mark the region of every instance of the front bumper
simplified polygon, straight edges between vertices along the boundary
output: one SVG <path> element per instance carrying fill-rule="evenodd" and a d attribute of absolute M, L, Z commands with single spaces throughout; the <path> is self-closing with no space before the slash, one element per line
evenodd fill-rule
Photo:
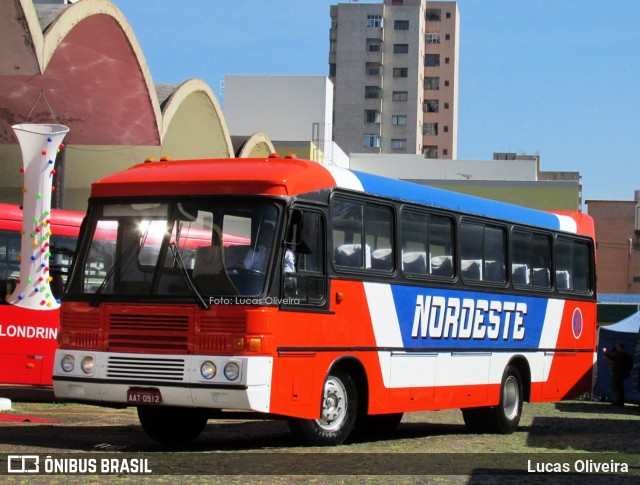
<path fill-rule="evenodd" d="M 116 353 L 58 349 L 55 355 L 53 375 L 53 387 L 56 398 L 69 401 L 82 401 L 115 405 L 132 405 L 127 399 L 127 391 L 131 388 L 159 390 L 162 397 L 162 405 L 222 409 L 249 410 L 268 413 L 270 409 L 273 357 L 252 357 Z M 207 361 L 215 364 L 217 371 L 213 378 L 205 379 L 200 372 L 201 365 Z M 224 368 L 231 361 L 240 367 L 238 379 L 230 380 L 225 376 Z M 93 366 L 89 373 L 83 370 L 80 364 L 86 357 L 93 358 Z M 66 356 L 66 363 L 73 362 L 72 368 L 63 369 L 62 362 Z"/>

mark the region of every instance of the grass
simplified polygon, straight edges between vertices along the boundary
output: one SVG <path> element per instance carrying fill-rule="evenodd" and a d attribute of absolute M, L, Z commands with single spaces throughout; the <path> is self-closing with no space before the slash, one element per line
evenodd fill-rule
<path fill-rule="evenodd" d="M 382 435 L 355 435 L 342 445 L 328 448 L 299 446 L 293 439 L 285 422 L 280 420 L 211 420 L 203 433 L 191 444 L 166 450 L 153 442 L 141 431 L 134 408 L 113 409 L 74 404 L 16 403 L 12 412 L 23 415 L 59 420 L 54 424 L 0 422 L 0 453 L 43 454 L 117 452 L 108 456 L 124 456 L 129 453 L 148 457 L 168 469 L 184 474 L 192 463 L 194 472 L 214 463 L 233 474 L 217 476 L 154 476 L 153 483 L 274 483 L 388 483 L 392 477 L 394 483 L 417 483 L 413 474 L 390 476 L 378 475 L 405 462 L 410 467 L 436 460 L 447 472 L 427 476 L 430 483 L 484 483 L 467 474 L 457 475 L 468 464 L 477 462 L 480 469 L 496 464 L 522 471 L 522 458 L 548 456 L 553 460 L 572 459 L 577 456 L 608 460 L 610 456 L 639 460 L 640 454 L 640 408 L 634 405 L 618 408 L 608 404 L 586 401 L 568 401 L 556 403 L 525 404 L 520 428 L 512 435 L 471 434 L 466 430 L 459 409 L 407 414 L 395 431 Z M 78 483 L 143 483 L 144 477 L 96 477 Z M 326 473 L 341 472 L 339 476 L 318 474 L 311 476 L 291 475 L 305 470 L 318 471 L 311 464 L 327 464 Z M 264 474 L 237 475 L 249 464 L 264 468 Z M 278 471 L 278 475 L 270 475 L 269 469 Z M 77 483 L 72 480 L 57 483 Z"/>

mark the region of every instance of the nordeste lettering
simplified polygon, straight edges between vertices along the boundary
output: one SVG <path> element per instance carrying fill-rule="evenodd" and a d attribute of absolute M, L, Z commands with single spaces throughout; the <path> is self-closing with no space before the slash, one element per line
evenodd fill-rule
<path fill-rule="evenodd" d="M 417 295 L 411 338 L 451 339 L 496 340 L 523 340 L 525 336 L 524 318 L 528 311 L 527 304 L 523 302 L 506 301 L 464 298 L 447 298 L 443 296 Z"/>

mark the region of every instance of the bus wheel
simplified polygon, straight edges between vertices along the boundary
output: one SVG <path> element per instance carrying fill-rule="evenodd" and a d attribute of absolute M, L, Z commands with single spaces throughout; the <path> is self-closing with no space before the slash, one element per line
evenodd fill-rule
<path fill-rule="evenodd" d="M 208 418 L 206 414 L 200 410 L 189 408 L 161 407 L 151 406 L 138 406 L 137 410 L 138 414 L 139 420 L 144 430 L 151 438 L 160 443 L 167 445 L 175 445 L 188 443 L 197 437 L 202 431 L 206 425 Z"/>
<path fill-rule="evenodd" d="M 308 445 L 319 446 L 329 446 L 341 444 L 349 435 L 353 428 L 356 419 L 358 403 L 357 398 L 357 390 L 354 382 L 350 375 L 340 371 L 338 371 L 329 375 L 325 381 L 321 403 L 320 418 L 311 420 L 301 419 L 289 419 L 289 425 L 294 435 Z"/>
<path fill-rule="evenodd" d="M 508 365 L 504 372 L 501 384 L 500 399 L 499 405 L 491 408 L 493 412 L 493 427 L 496 432 L 503 434 L 509 434 L 514 432 L 517 428 L 521 419 L 523 403 L 523 385 L 520 373 L 516 367 Z"/>
<path fill-rule="evenodd" d="M 464 421 L 468 429 L 473 432 L 480 433 L 486 433 L 509 434 L 514 432 L 517 428 L 521 417 L 523 402 L 523 386 L 521 377 L 517 368 L 513 366 L 508 366 L 505 370 L 501 381 L 500 400 L 497 406 L 462 409 Z"/>

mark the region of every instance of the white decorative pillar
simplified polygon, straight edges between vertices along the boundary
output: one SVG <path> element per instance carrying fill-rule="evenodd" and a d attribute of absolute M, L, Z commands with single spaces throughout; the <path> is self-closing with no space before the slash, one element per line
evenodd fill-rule
<path fill-rule="evenodd" d="M 60 302 L 54 298 L 50 286 L 51 278 L 49 269 L 51 227 L 50 222 L 52 185 L 52 179 L 55 172 L 55 160 L 63 139 L 69 130 L 66 126 L 55 124 L 21 124 L 12 126 L 22 150 L 23 164 L 21 171 L 24 175 L 23 194 L 23 215 L 20 264 L 20 278 L 17 282 L 16 288 L 7 302 L 23 308 L 48 310 L 60 307 Z"/>

